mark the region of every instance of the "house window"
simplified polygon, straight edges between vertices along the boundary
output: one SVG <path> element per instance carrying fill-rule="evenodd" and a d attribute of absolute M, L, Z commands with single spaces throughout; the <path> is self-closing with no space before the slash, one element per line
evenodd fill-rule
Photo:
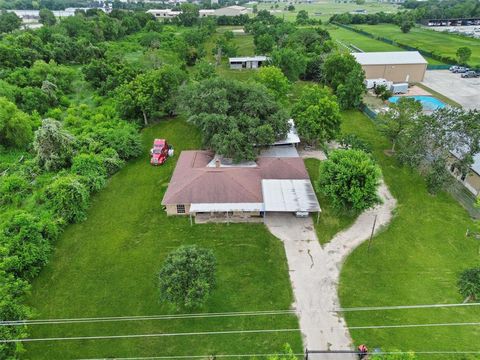
<path fill-rule="evenodd" d="M 455 166 L 453 163 L 450 167 L 450 170 L 453 174 L 455 170 Z"/>
<path fill-rule="evenodd" d="M 185 206 L 184 204 L 181 204 L 177 205 L 177 214 L 185 214 Z"/>
<path fill-rule="evenodd" d="M 465 181 L 467 173 L 466 175 L 466 173 L 462 173 L 461 177 L 461 181 Z"/>

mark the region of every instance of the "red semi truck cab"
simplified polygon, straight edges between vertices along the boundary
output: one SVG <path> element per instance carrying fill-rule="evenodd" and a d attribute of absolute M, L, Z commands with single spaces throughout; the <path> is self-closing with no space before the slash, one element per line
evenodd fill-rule
<path fill-rule="evenodd" d="M 155 139 L 153 145 L 153 147 L 150 152 L 151 154 L 151 158 L 150 163 L 153 165 L 161 165 L 165 162 L 169 155 L 169 145 L 168 145 L 166 140 L 164 139 Z"/>

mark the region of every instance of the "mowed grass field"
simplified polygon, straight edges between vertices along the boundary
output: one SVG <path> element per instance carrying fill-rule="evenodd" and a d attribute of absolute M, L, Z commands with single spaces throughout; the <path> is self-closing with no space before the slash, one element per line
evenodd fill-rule
<path fill-rule="evenodd" d="M 333 0 L 322 0 L 320 1 L 316 1 L 309 4 L 307 3 L 301 4 L 293 3 L 295 10 L 289 11 L 284 9 L 292 2 L 284 1 L 278 1 L 278 8 L 275 8 L 275 3 L 261 3 L 257 4 L 259 10 L 265 9 L 268 10 L 276 10 L 275 15 L 290 21 L 295 21 L 298 11 L 303 10 L 307 11 L 309 13 L 309 17 L 315 19 L 320 19 L 324 22 L 328 20 L 333 15 L 339 13 L 349 12 L 362 9 L 367 11 L 368 13 L 385 12 L 398 12 L 398 6 L 393 4 L 385 3 L 380 3 L 376 1 L 368 1 L 364 4 L 358 6 L 354 1 L 347 3 L 338 3 Z M 251 7 L 254 5 L 245 5 Z"/>
<path fill-rule="evenodd" d="M 337 45 L 340 50 L 348 51 L 347 47 L 352 48 L 352 45 L 358 48 L 364 52 L 377 52 L 400 51 L 405 51 L 405 50 L 397 46 L 392 45 L 379 40 L 373 39 L 367 36 L 333 25 L 326 26 L 333 40 L 338 40 Z M 440 61 L 426 57 L 429 64 L 437 65 L 444 64 Z M 347 45 L 345 47 L 341 44 Z"/>
<path fill-rule="evenodd" d="M 200 138 L 196 129 L 181 119 L 175 119 L 147 128 L 143 133 L 144 154 L 111 178 L 106 188 L 94 196 L 85 222 L 69 226 L 56 245 L 56 249 L 49 263 L 34 282 L 28 303 L 34 307 L 37 319 L 152 315 L 186 313 L 158 300 L 157 274 L 167 254 L 182 245 L 195 244 L 213 250 L 218 263 L 217 288 L 204 306 L 192 312 L 226 312 L 289 309 L 293 300 L 283 245 L 267 231 L 263 224 L 199 225 L 191 226 L 188 217 L 167 217 L 160 203 L 181 150 L 199 148 Z M 140 357 L 191 355 L 268 353 L 281 351 L 285 343 L 291 344 L 296 353 L 303 350 L 299 331 L 286 332 L 138 338 L 126 339 L 66 341 L 26 343 L 25 359 L 50 359 Z M 298 329 L 298 321 L 294 315 L 269 316 L 97 323 L 29 326 L 31 338 L 147 334 L 264 329 Z M 153 168 L 148 162 L 150 145 L 155 137 L 165 138 L 175 147 L 176 155 L 163 166 Z"/>
<path fill-rule="evenodd" d="M 381 36 L 400 43 L 442 55 L 451 57 L 455 59 L 457 49 L 464 46 L 469 47 L 472 51 L 472 55 L 469 63 L 475 66 L 480 64 L 480 39 L 469 38 L 451 34 L 439 32 L 418 27 L 413 28 L 409 33 L 403 34 L 398 26 L 391 24 L 380 24 L 378 25 L 357 25 L 355 26 L 377 36 Z"/>
<path fill-rule="evenodd" d="M 474 224 L 464 209 L 448 194 L 442 192 L 436 196 L 428 194 L 423 178 L 414 171 L 399 166 L 395 160 L 382 152 L 390 146 L 371 121 L 359 112 L 347 112 L 344 116 L 343 131 L 354 133 L 369 142 L 374 147 L 374 155 L 381 166 L 385 180 L 391 192 L 398 202 L 394 218 L 388 227 L 373 239 L 371 250 L 367 252 L 368 244 L 364 243 L 349 256 L 342 270 L 339 293 L 342 307 L 385 306 L 449 303 L 462 303 L 464 299 L 458 293 L 456 285 L 459 273 L 464 269 L 480 265 L 479 241 L 465 236 L 466 230 Z M 365 343 L 371 348 L 423 351 L 480 351 L 480 326 L 451 326 L 445 327 L 405 328 L 350 330 L 356 344 Z M 480 307 L 458 307 L 451 308 L 350 312 L 345 313 L 348 327 L 378 325 L 480 322 Z M 458 356 L 426 355 L 420 359 L 462 359 Z"/>

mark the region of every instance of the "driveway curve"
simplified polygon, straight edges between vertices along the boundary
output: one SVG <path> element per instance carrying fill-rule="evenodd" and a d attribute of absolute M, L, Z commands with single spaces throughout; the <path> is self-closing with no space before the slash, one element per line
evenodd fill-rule
<path fill-rule="evenodd" d="M 317 238 L 312 219 L 308 218 L 296 218 L 292 214 L 280 213 L 273 213 L 266 216 L 265 223 L 271 233 L 283 241 L 285 247 L 289 269 L 290 278 L 295 297 L 294 307 L 298 310 L 300 326 L 304 340 L 304 345 L 310 350 L 352 350 L 352 341 L 345 320 L 332 310 L 339 307 L 339 300 L 337 291 L 341 267 L 347 256 L 359 245 L 370 237 L 375 217 L 377 217 L 375 232 L 377 232 L 391 220 L 396 201 L 390 193 L 386 185 L 382 183 L 379 188 L 379 193 L 382 199 L 383 203 L 361 214 L 351 227 L 339 233 L 327 244 L 322 248 Z M 339 356 L 333 354 L 322 357 L 322 359 L 338 360 Z M 349 357 L 343 354 L 342 359 L 355 359 L 353 354 Z"/>

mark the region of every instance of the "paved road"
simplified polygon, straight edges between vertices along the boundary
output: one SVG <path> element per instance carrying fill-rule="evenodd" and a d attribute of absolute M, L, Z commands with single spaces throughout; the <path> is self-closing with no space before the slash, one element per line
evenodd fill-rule
<path fill-rule="evenodd" d="M 448 70 L 427 70 L 423 83 L 428 87 L 457 102 L 466 109 L 480 109 L 480 78 L 475 78 L 463 79 L 460 74 L 456 74 L 452 73 Z"/>
<path fill-rule="evenodd" d="M 270 231 L 284 242 L 295 299 L 295 307 L 299 312 L 300 327 L 304 338 L 304 344 L 308 349 L 323 350 L 348 350 L 352 348 L 352 342 L 344 318 L 330 311 L 340 306 L 337 291 L 341 266 L 348 254 L 356 247 L 369 238 L 375 215 L 378 215 L 377 222 L 377 230 L 390 221 L 396 202 L 389 192 L 387 187 L 382 184 L 379 190 L 384 203 L 363 213 L 350 228 L 336 235 L 332 241 L 322 248 L 317 238 L 311 218 L 297 218 L 290 214 L 276 213 L 267 215 L 265 221 Z M 322 359 L 339 360 L 338 355 L 324 356 Z M 357 359 L 353 355 L 349 356 L 343 355 L 342 359 Z"/>

